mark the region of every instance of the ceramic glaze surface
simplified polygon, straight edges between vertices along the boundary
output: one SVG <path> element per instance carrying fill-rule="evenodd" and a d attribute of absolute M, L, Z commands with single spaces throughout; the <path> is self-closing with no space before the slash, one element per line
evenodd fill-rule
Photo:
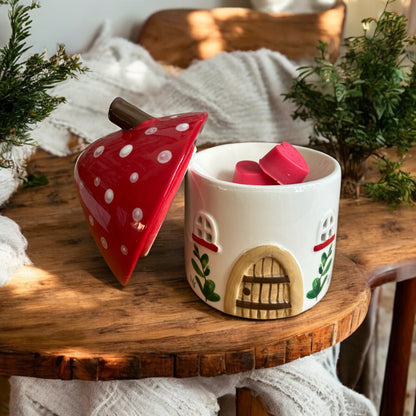
<path fill-rule="evenodd" d="M 185 263 L 188 281 L 195 292 L 200 298 L 215 308 L 233 315 L 257 319 L 273 319 L 296 315 L 314 306 L 327 293 L 332 273 L 338 213 L 341 172 L 337 161 L 327 155 L 307 148 L 297 147 L 309 166 L 309 174 L 301 184 L 259 186 L 232 183 L 234 165 L 240 160 L 258 160 L 275 145 L 270 143 L 239 143 L 214 147 L 197 153 L 191 163 L 186 179 L 185 226 Z"/>
<path fill-rule="evenodd" d="M 80 201 L 92 235 L 103 256 L 113 273 L 122 284 L 126 285 L 140 256 L 147 255 L 195 151 L 194 141 L 207 117 L 207 113 L 188 113 L 149 120 L 130 130 L 121 130 L 98 140 L 91 144 L 78 158 L 74 173 Z"/>

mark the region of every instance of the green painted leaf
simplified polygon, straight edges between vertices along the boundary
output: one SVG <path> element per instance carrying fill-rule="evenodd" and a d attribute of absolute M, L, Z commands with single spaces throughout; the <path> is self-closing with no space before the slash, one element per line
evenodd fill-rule
<path fill-rule="evenodd" d="M 322 275 L 323 268 L 322 265 L 319 267 L 319 274 Z"/>
<path fill-rule="evenodd" d="M 192 264 L 195 271 L 200 277 L 205 278 L 204 274 L 202 272 L 197 264 L 194 259 L 191 259 Z"/>
<path fill-rule="evenodd" d="M 209 266 L 207 266 L 204 271 L 205 275 L 205 277 L 209 276 L 210 274 L 210 270 Z"/>
<path fill-rule="evenodd" d="M 306 296 L 307 296 L 308 299 L 315 299 L 318 295 L 315 291 L 311 290 L 312 291 L 308 291 Z"/>
<path fill-rule="evenodd" d="M 324 252 L 321 257 L 321 264 L 324 265 L 325 265 L 325 263 L 327 259 L 327 254 Z"/>
<path fill-rule="evenodd" d="M 201 262 L 202 267 L 203 269 L 208 265 L 209 259 L 209 258 L 207 254 L 203 254 L 200 260 Z"/>
<path fill-rule="evenodd" d="M 315 278 L 312 284 L 313 289 L 314 293 L 315 291 L 318 295 L 321 290 L 321 283 L 320 278 Z"/>
<path fill-rule="evenodd" d="M 204 295 L 208 298 L 208 296 L 215 292 L 215 282 L 211 280 L 206 280 L 204 285 L 204 289 L 203 291 Z"/>
<path fill-rule="evenodd" d="M 214 302 L 216 302 L 220 300 L 221 299 L 219 295 L 217 293 L 213 293 L 208 296 L 207 295 L 207 300 Z"/>
<path fill-rule="evenodd" d="M 325 275 L 328 273 L 328 272 L 330 268 L 332 263 L 332 259 L 330 259 L 323 273 L 320 274 Z"/>

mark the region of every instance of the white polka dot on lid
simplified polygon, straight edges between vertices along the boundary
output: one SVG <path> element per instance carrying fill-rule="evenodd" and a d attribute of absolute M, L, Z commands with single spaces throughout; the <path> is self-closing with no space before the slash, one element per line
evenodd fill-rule
<path fill-rule="evenodd" d="M 92 216 L 93 215 L 89 215 L 89 222 L 91 226 L 94 226 L 94 220 Z"/>
<path fill-rule="evenodd" d="M 104 146 L 100 146 L 96 148 L 93 155 L 96 159 L 97 158 L 102 155 L 102 154 L 104 151 L 105 147 Z"/>
<path fill-rule="evenodd" d="M 130 176 L 129 180 L 130 180 L 131 183 L 135 183 L 137 182 L 139 178 L 139 174 L 137 172 L 133 172 Z"/>
<path fill-rule="evenodd" d="M 99 177 L 96 177 L 94 180 L 94 184 L 97 188 L 99 186 L 101 181 Z"/>
<path fill-rule="evenodd" d="M 106 190 L 104 198 L 106 203 L 109 204 L 113 201 L 114 195 L 114 194 L 113 190 L 110 188 Z"/>
<path fill-rule="evenodd" d="M 125 158 L 126 157 L 132 152 L 133 148 L 134 147 L 130 144 L 129 144 L 125 146 L 120 150 L 119 155 L 121 158 Z"/>
<path fill-rule="evenodd" d="M 143 216 L 143 211 L 139 208 L 135 208 L 132 213 L 132 216 L 133 220 L 138 222 L 142 220 Z"/>
<path fill-rule="evenodd" d="M 127 255 L 128 254 L 128 250 L 126 246 L 125 245 L 121 245 L 120 249 L 123 255 Z"/>
<path fill-rule="evenodd" d="M 158 154 L 157 161 L 162 164 L 164 164 L 170 161 L 172 157 L 172 153 L 168 150 L 164 150 Z"/>
<path fill-rule="evenodd" d="M 158 129 L 155 127 L 151 127 L 147 129 L 144 134 L 147 135 L 151 135 L 157 132 Z"/>
<path fill-rule="evenodd" d="M 187 123 L 182 123 L 176 126 L 176 130 L 181 132 L 186 131 L 189 129 L 189 124 Z"/>
<path fill-rule="evenodd" d="M 103 237 L 100 238 L 101 245 L 102 245 L 104 249 L 108 249 L 108 244 L 105 238 Z"/>

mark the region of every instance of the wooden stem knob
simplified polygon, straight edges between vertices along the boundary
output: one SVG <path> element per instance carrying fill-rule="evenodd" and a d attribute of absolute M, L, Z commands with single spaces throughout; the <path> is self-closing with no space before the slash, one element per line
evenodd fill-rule
<path fill-rule="evenodd" d="M 110 106 L 109 110 L 108 115 L 109 120 L 118 126 L 123 129 L 131 129 L 136 127 L 141 124 L 145 121 L 150 120 L 155 118 L 146 113 L 130 103 L 120 97 L 116 97 L 113 101 Z"/>

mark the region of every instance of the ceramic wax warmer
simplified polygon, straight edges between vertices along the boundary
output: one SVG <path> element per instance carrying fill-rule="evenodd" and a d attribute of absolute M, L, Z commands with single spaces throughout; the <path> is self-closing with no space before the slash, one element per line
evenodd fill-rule
<path fill-rule="evenodd" d="M 274 148 L 275 143 L 241 143 L 219 146 L 195 153 L 195 140 L 208 116 L 206 113 L 187 113 L 158 118 L 153 118 L 120 98 L 116 98 L 110 106 L 109 118 L 122 129 L 92 143 L 78 158 L 74 173 L 81 205 L 92 235 L 105 260 L 115 276 L 123 285 L 127 284 L 139 258 L 148 254 L 171 203 L 187 170 L 185 193 L 185 266 L 188 282 L 199 297 L 209 305 L 228 314 L 253 319 L 275 319 L 296 315 L 314 306 L 327 292 L 331 278 L 335 248 L 341 174 L 340 168 L 336 160 L 320 152 L 305 148 L 297 148 L 309 168 L 309 173 L 302 183 L 283 185 L 247 185 L 232 182 L 236 164 L 241 161 L 259 161 Z"/>
<path fill-rule="evenodd" d="M 338 162 L 330 156 L 308 148 L 297 148 L 309 166 L 309 174 L 302 183 L 286 185 L 245 185 L 232 182 L 235 164 L 242 160 L 258 161 L 274 147 L 274 143 L 237 143 L 214 147 L 200 152 L 195 155 L 189 167 L 186 180 L 185 221 L 185 263 L 187 278 L 195 293 L 209 305 L 228 314 L 252 319 L 275 319 L 296 315 L 314 306 L 326 293 L 330 283 L 334 259 L 341 176 L 341 171 Z"/>

